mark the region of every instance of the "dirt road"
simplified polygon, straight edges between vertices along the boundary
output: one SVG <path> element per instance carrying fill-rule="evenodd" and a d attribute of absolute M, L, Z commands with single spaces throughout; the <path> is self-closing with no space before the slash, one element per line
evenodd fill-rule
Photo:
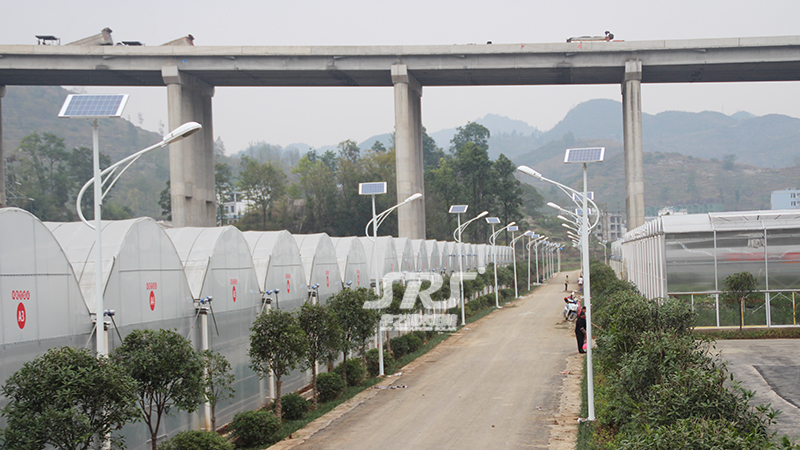
<path fill-rule="evenodd" d="M 547 449 L 555 422 L 573 422 L 575 413 L 559 413 L 561 389 L 568 357 L 578 352 L 571 325 L 563 322 L 560 312 L 563 307 L 563 280 L 557 276 L 553 282 L 464 328 L 433 350 L 405 368 L 401 376 L 388 379 L 381 385 L 408 386 L 396 389 L 371 389 L 295 435 L 293 439 L 278 444 L 277 448 L 318 449 L 517 449 L 522 448 Z M 571 356 L 573 374 L 581 359 Z"/>

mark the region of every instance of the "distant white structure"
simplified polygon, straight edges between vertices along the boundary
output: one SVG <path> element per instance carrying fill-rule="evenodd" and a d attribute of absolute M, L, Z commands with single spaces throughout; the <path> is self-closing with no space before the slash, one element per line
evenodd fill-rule
<path fill-rule="evenodd" d="M 785 190 L 771 191 L 771 210 L 784 209 L 800 209 L 800 191 L 796 188 L 786 188 Z"/>
<path fill-rule="evenodd" d="M 253 200 L 244 199 L 241 192 L 231 192 L 226 200 L 223 204 L 224 214 L 224 220 L 226 224 L 239 220 L 248 210 L 253 204 Z"/>

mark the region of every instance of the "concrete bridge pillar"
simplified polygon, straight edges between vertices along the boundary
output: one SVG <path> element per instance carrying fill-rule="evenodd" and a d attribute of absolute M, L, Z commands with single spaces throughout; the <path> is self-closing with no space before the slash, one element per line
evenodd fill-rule
<path fill-rule="evenodd" d="M 406 64 L 396 64 L 391 66 L 391 74 L 394 87 L 395 117 L 396 177 L 398 203 L 403 201 L 411 195 L 418 192 L 423 194 L 423 198 L 400 207 L 398 213 L 398 236 L 414 239 L 426 239 L 422 136 L 421 105 L 422 87 L 418 81 L 408 72 Z"/>
<path fill-rule="evenodd" d="M 2 99 L 6 92 L 6 87 L 0 84 L 0 208 L 7 207 L 6 192 L 5 157 L 3 147 L 3 139 L 2 116 Z"/>
<path fill-rule="evenodd" d="M 181 73 L 176 66 L 164 66 L 162 70 L 162 78 L 167 86 L 168 96 L 168 118 L 170 130 L 190 121 L 195 121 L 204 126 L 202 130 L 187 138 L 170 145 L 170 177 L 172 220 L 175 227 L 193 226 L 198 227 L 212 227 L 216 225 L 216 206 L 214 172 L 214 147 L 212 117 L 212 98 L 214 94 L 214 87 L 185 73 Z"/>
<path fill-rule="evenodd" d="M 641 92 L 642 66 L 641 61 L 627 61 L 625 67 L 625 74 L 622 86 L 624 149 L 626 194 L 627 229 L 631 230 L 644 224 L 645 213 L 644 204 L 644 185 L 643 162 L 642 127 Z"/>

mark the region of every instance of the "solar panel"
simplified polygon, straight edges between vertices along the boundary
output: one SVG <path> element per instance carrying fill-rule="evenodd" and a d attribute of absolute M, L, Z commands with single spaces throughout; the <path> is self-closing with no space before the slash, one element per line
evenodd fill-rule
<path fill-rule="evenodd" d="M 105 94 L 101 95 L 87 94 L 69 94 L 57 116 L 63 118 L 109 118 L 120 117 L 128 99 L 128 94 Z"/>
<path fill-rule="evenodd" d="M 579 216 L 583 216 L 583 212 L 582 208 L 576 208 L 575 210 L 575 214 Z M 588 208 L 587 212 L 588 212 L 589 215 L 594 215 L 595 213 L 595 212 L 592 208 Z"/>
<path fill-rule="evenodd" d="M 486 222 L 490 224 L 499 224 L 501 223 L 499 218 L 495 217 L 486 217 Z"/>
<path fill-rule="evenodd" d="M 519 227 L 515 225 L 513 226 L 508 227 L 508 231 L 512 231 L 512 232 L 520 230 L 519 229 Z"/>
<path fill-rule="evenodd" d="M 573 202 L 582 202 L 582 193 L 574 193 L 572 194 L 573 198 Z M 594 192 L 592 191 L 588 191 L 587 194 L 587 198 L 590 200 L 594 200 Z"/>
<path fill-rule="evenodd" d="M 587 148 L 567 149 L 564 162 L 568 163 L 603 162 L 605 147 L 596 147 L 594 148 Z"/>
<path fill-rule="evenodd" d="M 468 208 L 468 205 L 452 205 L 449 210 L 449 213 L 458 214 L 466 213 Z"/>
<path fill-rule="evenodd" d="M 359 183 L 359 195 L 370 195 L 387 194 L 387 182 L 370 182 L 368 183 Z"/>

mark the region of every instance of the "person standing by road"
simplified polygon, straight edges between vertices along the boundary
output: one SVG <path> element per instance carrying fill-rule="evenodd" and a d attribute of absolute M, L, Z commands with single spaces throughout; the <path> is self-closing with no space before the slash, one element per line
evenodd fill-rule
<path fill-rule="evenodd" d="M 563 291 L 567 292 L 568 291 L 569 277 L 570 276 L 566 275 L 565 280 L 565 290 Z"/>
<path fill-rule="evenodd" d="M 576 318 L 575 332 L 578 348 L 580 354 L 586 353 L 584 347 L 586 336 L 586 320 L 585 309 L 581 308 L 580 312 L 577 319 Z"/>
<path fill-rule="evenodd" d="M 581 274 L 578 279 L 579 290 L 580 294 L 583 294 L 583 288 L 584 280 L 582 274 Z"/>

